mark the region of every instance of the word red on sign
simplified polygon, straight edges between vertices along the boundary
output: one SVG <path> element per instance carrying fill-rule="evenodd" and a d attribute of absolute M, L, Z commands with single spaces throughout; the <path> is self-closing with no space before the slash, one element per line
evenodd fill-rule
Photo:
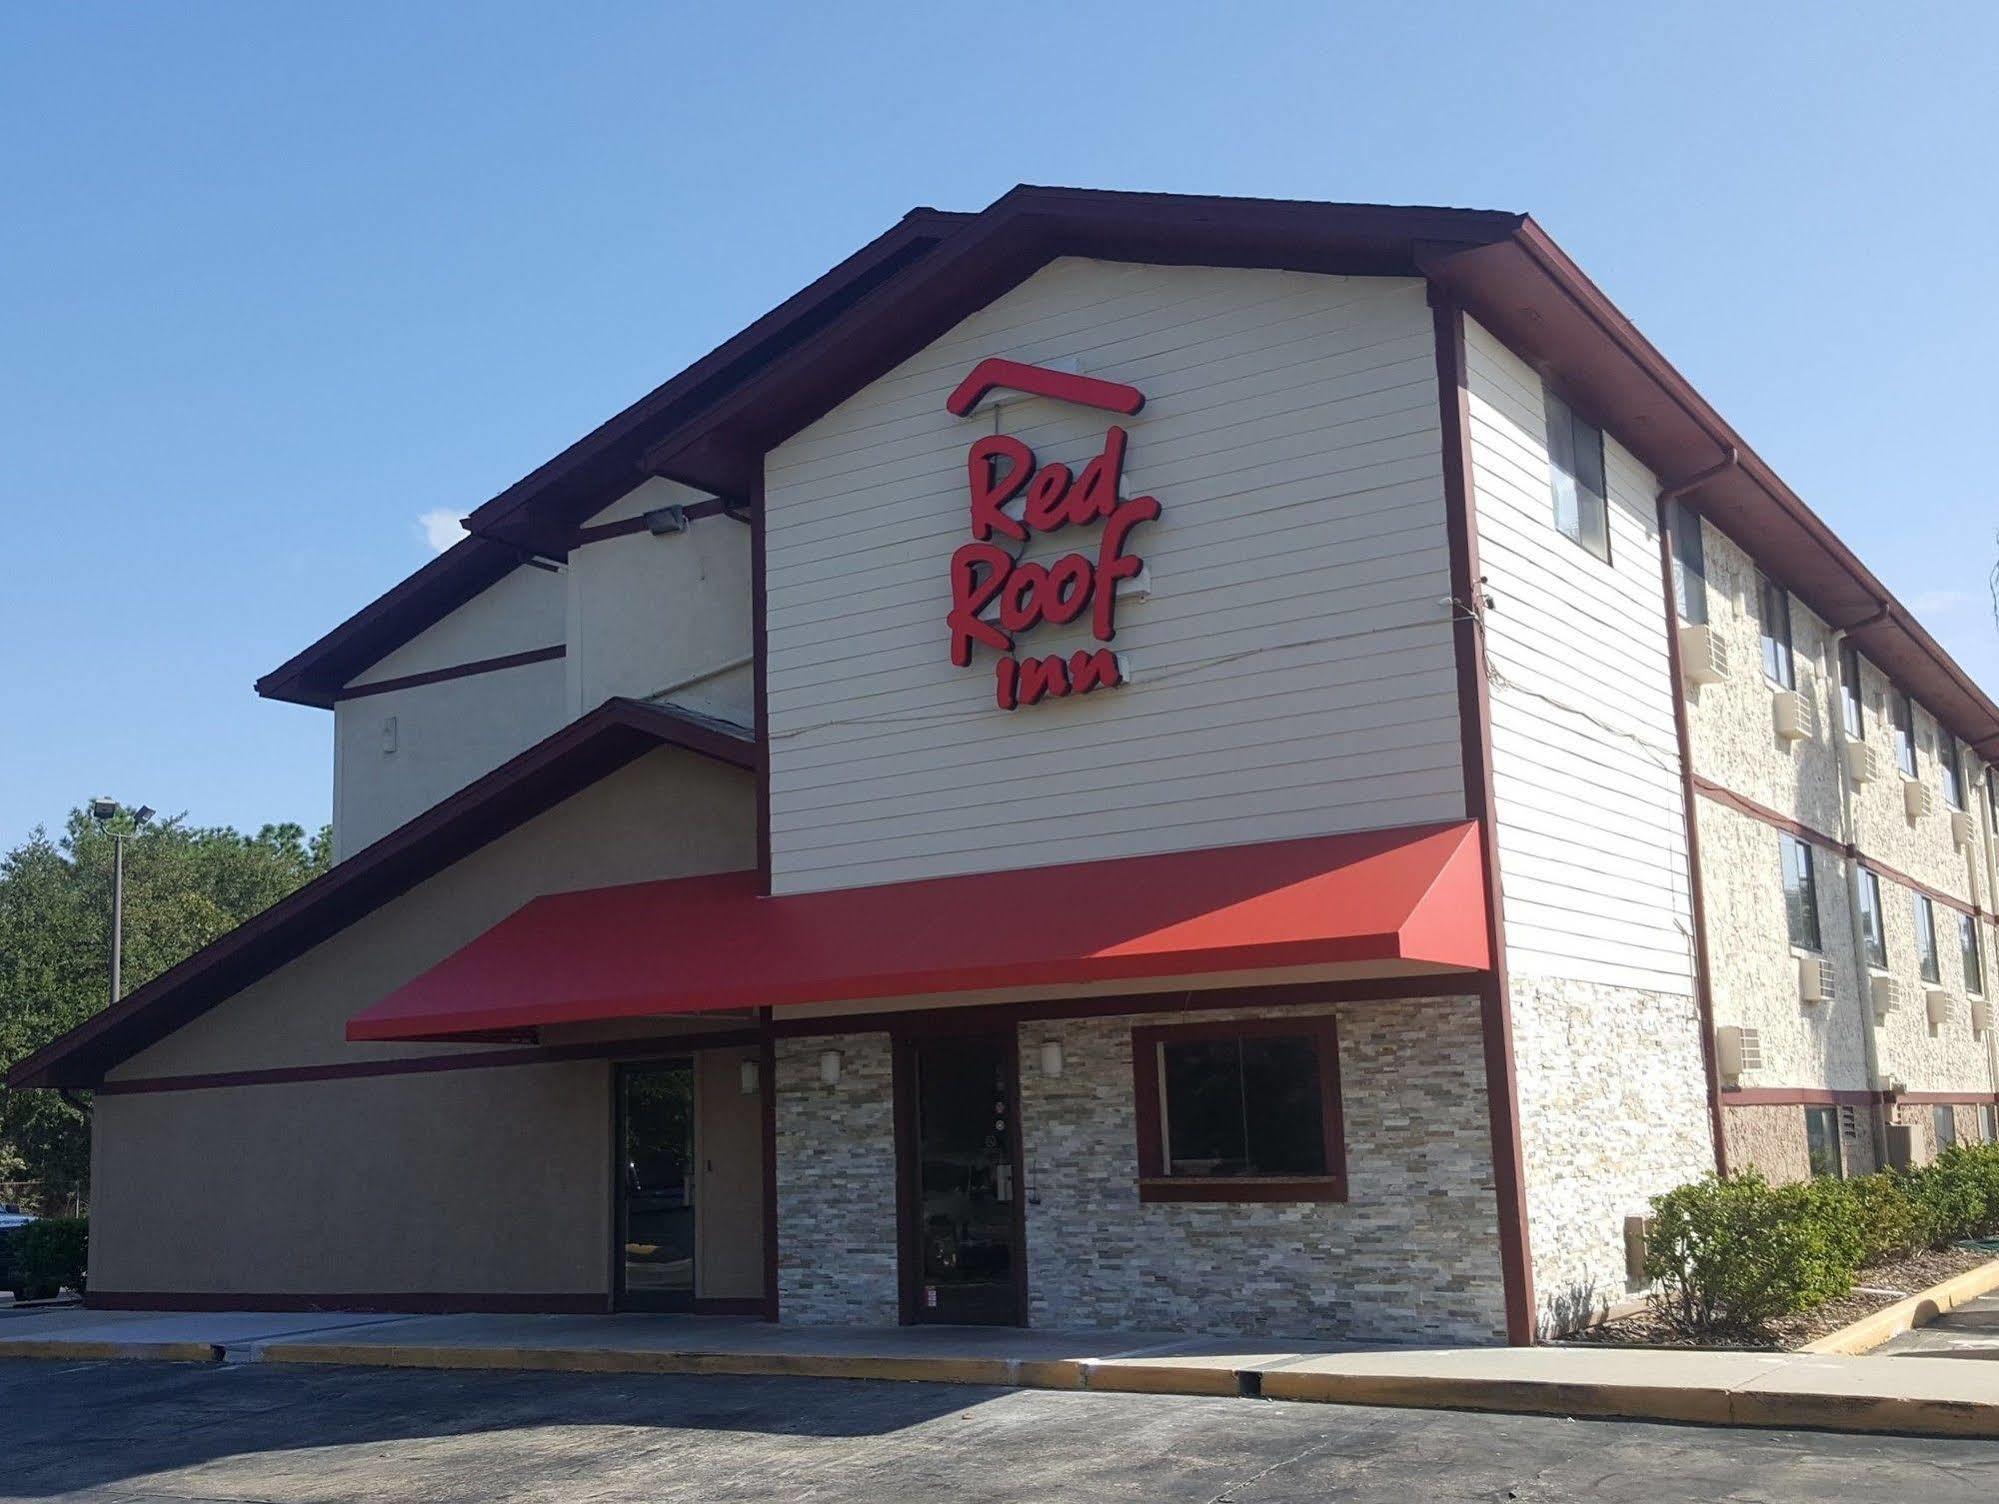
<path fill-rule="evenodd" d="M 975 440 L 966 455 L 971 539 L 957 548 L 950 562 L 951 605 L 947 618 L 952 664 L 969 667 L 976 644 L 1001 653 L 996 669 L 996 702 L 1005 710 L 1123 683 L 1117 656 L 1109 648 L 1043 657 L 1014 657 L 1015 637 L 1043 623 L 1064 625 L 1088 614 L 1092 636 L 1105 644 L 1115 640 L 1117 582 L 1138 576 L 1144 562 L 1126 548 L 1136 525 L 1159 518 L 1162 508 L 1154 497 L 1121 498 L 1119 491 L 1128 435 L 1121 426 L 1108 428 L 1101 450 L 1078 475 L 1059 462 L 1039 466 L 1031 449 L 1018 438 L 994 433 Z M 998 360 L 982 362 L 952 396 L 951 409 L 963 415 L 993 385 L 1009 385 L 1130 414 L 1144 401 L 1134 388 Z M 1035 535 L 1102 524 L 1094 552 L 1071 552 L 1048 563 L 1022 561 L 1002 540 L 1025 546 Z M 1019 499 L 1019 516 L 1005 509 Z"/>

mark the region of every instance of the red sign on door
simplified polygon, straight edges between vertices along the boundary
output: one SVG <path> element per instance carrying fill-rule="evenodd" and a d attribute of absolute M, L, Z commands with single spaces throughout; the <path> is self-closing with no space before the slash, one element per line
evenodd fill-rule
<path fill-rule="evenodd" d="M 1062 625 L 1087 618 L 1093 638 L 1107 645 L 1115 639 L 1117 585 L 1138 575 L 1144 562 L 1128 548 L 1134 528 L 1162 515 L 1155 497 L 1121 498 L 1120 483 L 1128 437 L 1124 427 L 1108 427 L 1099 453 L 1078 473 L 1058 461 L 1041 466 L 1026 443 L 1003 433 L 974 440 L 966 456 L 971 540 L 958 546 L 950 562 L 951 607 L 947 619 L 952 663 L 968 667 L 977 644 L 996 650 L 996 701 L 1004 710 L 1118 685 L 1124 679 L 1116 653 L 1107 647 L 1039 657 L 1016 654 L 1015 638 L 1044 623 Z M 963 417 L 994 387 L 1002 386 L 1127 415 L 1137 414 L 1145 398 L 1133 387 L 1005 360 L 983 360 L 947 400 L 947 409 Z M 1072 552 L 1045 563 L 1021 559 L 1032 537 L 1100 524 L 1095 549 Z"/>

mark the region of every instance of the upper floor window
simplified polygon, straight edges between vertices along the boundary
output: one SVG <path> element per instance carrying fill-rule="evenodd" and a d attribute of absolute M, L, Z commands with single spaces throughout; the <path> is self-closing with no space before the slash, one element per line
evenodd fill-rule
<path fill-rule="evenodd" d="M 1982 959 L 1977 930 L 1977 922 L 1973 915 L 1960 913 L 1959 917 L 1960 943 L 1965 985 L 1968 993 L 1975 995 L 1983 993 Z"/>
<path fill-rule="evenodd" d="M 1784 688 L 1796 689 L 1796 681 L 1788 593 L 1773 581 L 1758 574 L 1758 598 L 1763 667 L 1767 677 Z"/>
<path fill-rule="evenodd" d="M 1912 778 L 1917 777 L 1917 761 L 1914 731 L 1914 710 L 1912 697 L 1905 693 L 1891 695 L 1890 699 L 1898 764 L 1904 776 Z"/>
<path fill-rule="evenodd" d="M 1552 391 L 1544 393 L 1555 522 L 1561 532 L 1607 562 L 1609 547 L 1603 437 L 1601 431 L 1581 419 Z"/>
<path fill-rule="evenodd" d="M 1859 888 L 1862 934 L 1867 962 L 1872 967 L 1885 970 L 1888 966 L 1881 892 L 1878 875 L 1869 869 L 1862 869 L 1859 874 Z"/>
<path fill-rule="evenodd" d="M 1850 642 L 1842 642 L 1840 649 L 1840 664 L 1843 724 L 1846 736 L 1853 740 L 1865 740 L 1861 663 L 1857 646 Z"/>
<path fill-rule="evenodd" d="M 1999 770 L 1987 766 L 1984 777 L 1986 802 L 1989 826 L 1995 834 L 1999 834 Z"/>
<path fill-rule="evenodd" d="M 1672 541 L 1675 602 L 1679 617 L 1688 624 L 1703 625 L 1709 621 L 1701 518 L 1676 498 L 1670 505 L 1669 523 Z"/>
<path fill-rule="evenodd" d="M 1809 844 L 1789 834 L 1779 834 L 1785 900 L 1790 945 L 1816 952 L 1822 947 L 1812 850 Z"/>
<path fill-rule="evenodd" d="M 1913 894 L 1916 941 L 1922 977 L 1925 982 L 1939 983 L 1941 979 L 1940 960 L 1932 899 L 1922 894 Z"/>
<path fill-rule="evenodd" d="M 1966 807 L 1966 793 L 1963 774 L 1960 748 L 1954 736 L 1939 728 L 1938 758 L 1942 773 L 1944 796 L 1951 809 L 1962 810 Z"/>

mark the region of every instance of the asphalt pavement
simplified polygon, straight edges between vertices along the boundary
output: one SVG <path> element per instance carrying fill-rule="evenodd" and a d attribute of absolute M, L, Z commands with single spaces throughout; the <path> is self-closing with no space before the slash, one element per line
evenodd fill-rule
<path fill-rule="evenodd" d="M 410 1370 L 16 1360 L 0 1365 L 0 1498 L 69 1501 L 392 1500 L 699 1501 L 1088 1501 L 1471 1500 L 1718 1501 L 1922 1500 L 1931 1504 L 1999 1498 L 1999 1443 L 1352 1407 L 1179 1396 L 1043 1391 L 825 1379 Z"/>

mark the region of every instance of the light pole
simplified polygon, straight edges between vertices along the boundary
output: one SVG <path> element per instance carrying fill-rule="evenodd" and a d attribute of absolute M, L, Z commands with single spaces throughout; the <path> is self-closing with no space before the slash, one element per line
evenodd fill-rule
<path fill-rule="evenodd" d="M 92 801 L 91 813 L 101 826 L 108 830 L 114 842 L 114 881 L 110 978 L 110 1000 L 114 1005 L 122 997 L 123 847 L 130 833 L 135 833 L 155 812 L 150 806 L 142 806 L 133 812 L 133 832 L 109 830 L 109 824 L 121 811 L 121 806 L 114 800 L 101 797 Z"/>

